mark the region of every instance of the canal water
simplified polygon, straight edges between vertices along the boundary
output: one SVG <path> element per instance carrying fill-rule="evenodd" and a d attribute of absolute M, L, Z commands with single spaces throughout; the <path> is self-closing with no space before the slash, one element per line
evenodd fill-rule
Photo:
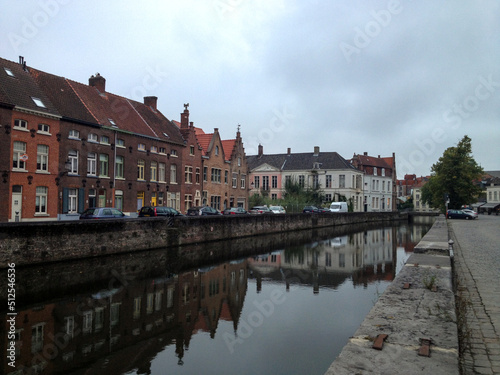
<path fill-rule="evenodd" d="M 33 277 L 33 281 L 20 282 L 15 335 L 15 367 L 10 366 L 11 361 L 3 356 L 3 374 L 21 374 L 20 369 L 39 374 L 324 374 L 328 368 L 405 262 L 415 246 L 432 224 L 428 223 L 365 230 L 280 249 L 267 249 L 263 254 L 180 271 L 176 271 L 154 266 L 156 260 L 137 261 L 134 255 L 114 259 L 112 263 L 96 260 L 23 270 L 22 278 Z M 9 351 L 8 334 L 4 332 L 2 349 Z"/>

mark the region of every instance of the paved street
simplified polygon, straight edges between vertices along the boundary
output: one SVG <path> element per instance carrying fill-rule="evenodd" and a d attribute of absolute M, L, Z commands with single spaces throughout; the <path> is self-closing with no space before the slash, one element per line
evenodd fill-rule
<path fill-rule="evenodd" d="M 455 243 L 455 264 L 457 277 L 458 291 L 464 301 L 471 301 L 467 306 L 465 330 L 465 349 L 461 357 L 463 374 L 500 374 L 500 216 L 480 215 L 478 219 L 473 221 L 461 220 L 448 220 L 451 225 L 451 235 Z"/>

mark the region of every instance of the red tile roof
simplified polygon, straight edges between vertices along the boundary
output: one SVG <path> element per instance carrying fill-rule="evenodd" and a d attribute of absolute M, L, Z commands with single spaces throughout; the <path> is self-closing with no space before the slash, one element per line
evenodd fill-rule
<path fill-rule="evenodd" d="M 390 158 L 383 158 L 375 157 L 364 155 L 356 155 L 359 159 L 361 164 L 367 166 L 371 166 L 391 169 L 392 167 L 392 163 L 388 164 L 385 159 L 391 159 L 392 161 L 392 157 Z"/>
<path fill-rule="evenodd" d="M 222 146 L 224 151 L 225 157 L 226 160 L 229 161 L 231 160 L 232 153 L 234 148 L 236 144 L 236 139 L 233 139 L 229 140 L 222 140 Z"/>
<path fill-rule="evenodd" d="M 200 134 L 196 133 L 196 135 L 199 145 L 202 147 L 203 151 L 203 155 L 206 155 L 210 143 L 214 134 L 204 134 L 206 133 Z"/>
<path fill-rule="evenodd" d="M 61 77 L 33 69 L 29 69 L 39 86 L 45 91 L 60 113 L 67 118 L 98 124 L 102 126 L 112 127 L 111 119 L 119 129 L 141 135 L 179 144 L 183 144 L 183 139 L 179 129 L 159 111 L 153 109 L 145 104 L 110 93 L 100 93 L 95 87 L 83 84 Z"/>

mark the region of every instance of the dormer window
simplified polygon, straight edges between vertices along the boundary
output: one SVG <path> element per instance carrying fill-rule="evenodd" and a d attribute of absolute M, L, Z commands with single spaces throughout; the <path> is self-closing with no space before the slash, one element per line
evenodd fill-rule
<path fill-rule="evenodd" d="M 7 75 L 11 77 L 14 77 L 15 79 L 15 76 L 11 69 L 4 67 L 4 69 Z"/>
<path fill-rule="evenodd" d="M 41 99 L 35 97 L 31 97 L 33 101 L 37 106 L 42 108 L 46 108 L 46 107 Z"/>

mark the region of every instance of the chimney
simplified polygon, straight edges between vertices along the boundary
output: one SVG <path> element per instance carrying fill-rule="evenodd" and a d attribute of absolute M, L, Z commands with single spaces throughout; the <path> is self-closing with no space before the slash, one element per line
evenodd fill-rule
<path fill-rule="evenodd" d="M 263 147 L 260 143 L 258 146 L 258 155 L 259 157 L 263 155 Z"/>
<path fill-rule="evenodd" d="M 364 152 L 363 154 L 364 156 L 368 156 L 367 152 Z"/>
<path fill-rule="evenodd" d="M 89 79 L 89 86 L 95 87 L 100 93 L 105 93 L 105 83 L 106 81 L 104 77 L 103 77 L 98 73 L 96 73 L 95 77 L 93 74 Z"/>
<path fill-rule="evenodd" d="M 189 120 L 189 113 L 188 106 L 189 108 L 189 103 L 185 103 L 184 105 L 185 109 L 184 110 L 182 114 L 181 112 L 181 127 L 182 129 L 186 129 L 188 128 Z"/>
<path fill-rule="evenodd" d="M 144 97 L 144 104 L 150 107 L 154 110 L 156 111 L 157 109 L 157 99 L 159 99 L 155 96 L 146 96 L 148 97 Z"/>
<path fill-rule="evenodd" d="M 287 148 L 287 155 L 290 155 L 291 153 L 291 148 Z"/>
<path fill-rule="evenodd" d="M 315 156 L 319 155 L 320 149 L 320 147 L 319 146 L 315 146 L 314 149 L 314 154 Z"/>

